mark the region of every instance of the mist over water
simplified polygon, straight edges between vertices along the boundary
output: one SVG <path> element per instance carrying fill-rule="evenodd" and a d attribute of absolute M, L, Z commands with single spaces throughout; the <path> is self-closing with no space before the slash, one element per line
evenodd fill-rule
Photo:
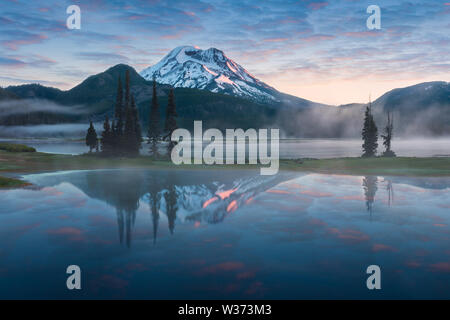
<path fill-rule="evenodd" d="M 11 115 L 17 115 L 28 114 L 34 112 L 48 112 L 60 114 L 82 114 L 82 106 L 73 105 L 69 106 L 64 106 L 48 100 L 42 99 L 21 99 L 19 100 L 9 100 L 0 102 L 0 118 Z"/>
<path fill-rule="evenodd" d="M 362 140 L 358 139 L 288 139 L 280 141 L 280 158 L 306 158 L 310 157 L 315 158 L 356 157 L 361 156 L 362 152 Z M 392 141 L 392 148 L 395 152 L 397 156 L 421 157 L 450 156 L 450 137 L 444 138 L 420 138 L 404 139 L 400 138 Z M 381 154 L 384 149 L 381 139 L 379 141 L 378 154 Z"/>
<path fill-rule="evenodd" d="M 317 158 L 356 157 L 361 156 L 362 151 L 361 149 L 362 141 L 358 139 L 281 139 L 279 146 L 280 159 Z M 397 139 L 393 141 L 392 148 L 396 152 L 397 156 L 422 157 L 450 156 L 450 137 L 431 139 L 427 138 Z M 61 138 L 33 139 L 22 139 L 0 138 L 0 142 L 5 142 L 25 144 L 35 148 L 39 152 L 76 155 L 88 152 L 88 148 L 85 144 L 84 139 L 72 140 Z M 143 142 L 141 150 L 142 155 L 149 155 L 149 145 Z M 165 145 L 161 145 L 159 150 L 162 154 L 166 152 Z M 380 140 L 378 151 L 379 155 L 384 149 Z M 203 147 L 209 144 L 204 142 Z"/>
<path fill-rule="evenodd" d="M 0 138 L 17 139 L 21 139 L 25 138 L 29 139 L 38 138 L 61 138 L 80 139 L 85 137 L 88 126 L 88 124 L 82 123 L 73 123 L 69 124 L 59 124 L 16 126 L 0 126 Z M 93 123 L 98 135 L 100 135 L 103 129 L 103 123 Z"/>
<path fill-rule="evenodd" d="M 347 138 L 360 138 L 366 105 L 355 105 L 357 106 L 325 107 L 319 107 L 296 111 L 289 111 L 281 112 L 275 122 L 280 128 L 280 133 L 282 137 L 303 137 L 332 138 L 336 137 Z M 394 136 L 403 138 L 418 137 L 425 137 L 448 136 L 450 133 L 450 106 L 445 107 L 432 105 L 423 110 L 416 106 L 410 108 L 405 108 L 401 111 L 395 110 L 392 113 L 394 120 Z M 372 110 L 379 133 L 382 133 L 387 121 L 387 115 L 383 106 L 373 106 Z"/>

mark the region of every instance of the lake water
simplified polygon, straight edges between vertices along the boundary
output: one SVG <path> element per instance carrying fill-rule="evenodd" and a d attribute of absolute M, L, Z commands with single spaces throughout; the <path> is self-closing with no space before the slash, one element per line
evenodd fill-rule
<path fill-rule="evenodd" d="M 231 299 L 366 298 L 433 298 L 450 299 L 450 178 L 420 178 L 330 175 L 281 172 L 274 176 L 260 176 L 258 170 L 127 170 L 121 169 L 33 174 L 23 177 L 35 185 L 30 189 L 0 190 L 0 298 L 146 298 L 175 299 L 220 298 Z M 66 267 L 74 264 L 80 266 L 82 273 L 82 290 L 66 290 Z M 368 290 L 366 286 L 366 267 L 377 264 L 381 269 L 381 290 Z"/>
<path fill-rule="evenodd" d="M 347 157 L 356 157 L 361 155 L 361 149 L 362 141 L 358 139 L 282 139 L 280 142 L 280 158 L 324 158 Z M 398 156 L 411 156 L 422 157 L 445 156 L 450 156 L 450 138 L 422 139 L 398 139 L 394 141 L 392 147 Z M 67 154 L 81 154 L 88 151 L 84 141 L 57 139 L 5 139 L 0 138 L 0 142 L 22 143 L 33 147 L 41 152 Z M 148 154 L 148 145 L 144 144 L 141 153 Z M 380 140 L 378 151 L 382 152 L 383 148 Z"/>

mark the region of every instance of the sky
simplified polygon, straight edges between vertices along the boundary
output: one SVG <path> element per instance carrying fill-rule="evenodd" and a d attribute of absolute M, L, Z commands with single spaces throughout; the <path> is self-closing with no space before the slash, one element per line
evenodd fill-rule
<path fill-rule="evenodd" d="M 450 0 L 403 1 L 313 0 L 238 0 L 222 0 L 206 1 L 192 0 L 150 1 L 90 0 L 50 0 L 44 1 L 0 0 L 0 86 L 35 83 L 67 90 L 83 81 L 86 77 L 101 72 L 118 63 L 127 63 L 139 71 L 156 63 L 174 48 L 181 45 L 197 46 L 203 49 L 218 48 L 253 75 L 280 91 L 318 102 L 336 105 L 373 100 L 389 90 L 428 81 L 450 81 Z M 67 7 L 76 4 L 81 8 L 81 29 L 67 29 Z M 366 21 L 371 14 L 366 12 L 368 5 L 379 5 L 381 12 L 381 29 L 368 30 Z"/>

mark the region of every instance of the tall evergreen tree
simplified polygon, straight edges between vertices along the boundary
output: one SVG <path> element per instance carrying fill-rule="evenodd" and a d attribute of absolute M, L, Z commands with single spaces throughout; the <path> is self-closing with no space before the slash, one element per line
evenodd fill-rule
<path fill-rule="evenodd" d="M 371 111 L 371 104 L 370 102 L 366 109 L 362 133 L 363 145 L 362 144 L 363 152 L 363 157 L 372 157 L 376 155 L 378 144 L 378 130 Z"/>
<path fill-rule="evenodd" d="M 123 148 L 126 153 L 127 154 L 132 155 L 136 155 L 136 140 L 137 142 L 136 136 L 135 123 L 132 110 L 130 105 L 128 105 L 126 109 L 126 117 L 124 130 L 123 139 L 124 144 Z"/>
<path fill-rule="evenodd" d="M 149 116 L 148 138 L 149 138 L 148 142 L 151 146 L 150 147 L 150 151 L 153 157 L 158 157 L 158 145 L 160 138 L 160 118 L 159 105 L 157 99 L 156 82 L 153 78 L 153 90 L 152 101 Z"/>
<path fill-rule="evenodd" d="M 104 128 L 103 133 L 102 131 L 101 145 L 102 153 L 105 155 L 111 155 L 113 150 L 112 145 L 112 133 L 110 124 L 108 116 L 106 116 L 103 128 Z"/>
<path fill-rule="evenodd" d="M 129 106 L 130 102 L 130 76 L 128 68 L 126 71 L 125 80 L 125 101 L 124 105 L 125 109 Z"/>
<path fill-rule="evenodd" d="M 122 139 L 124 123 L 124 113 L 123 96 L 123 92 L 122 83 L 119 75 L 117 93 L 116 99 L 115 112 L 114 116 L 115 116 L 114 124 L 112 129 L 113 133 L 113 144 L 115 153 L 119 153 L 122 146 Z"/>
<path fill-rule="evenodd" d="M 89 152 L 91 153 L 94 148 L 96 148 L 98 143 L 97 134 L 93 125 L 92 121 L 90 121 L 90 126 L 88 129 L 86 137 L 86 145 L 89 146 Z"/>
<path fill-rule="evenodd" d="M 139 152 L 142 142 L 142 134 L 140 122 L 139 115 L 135 102 L 134 96 L 131 96 L 131 109 L 133 117 L 134 123 L 135 133 L 136 143 L 136 147 L 138 151 Z"/>
<path fill-rule="evenodd" d="M 165 134 L 164 139 L 168 141 L 167 152 L 168 150 L 168 155 L 170 156 L 172 150 L 176 143 L 171 140 L 171 136 L 174 130 L 178 129 L 176 119 L 177 115 L 175 102 L 174 95 L 174 91 L 172 87 L 169 92 L 168 99 L 168 105 L 166 110 L 165 129 L 164 127 Z"/>
<path fill-rule="evenodd" d="M 383 140 L 383 144 L 385 147 L 385 151 L 383 152 L 383 156 L 388 157 L 394 157 L 396 156 L 395 152 L 391 150 L 391 143 L 393 135 L 393 116 L 388 110 L 387 115 L 387 124 L 384 130 L 385 135 L 381 135 L 381 136 Z"/>
<path fill-rule="evenodd" d="M 124 133 L 123 138 L 125 144 L 124 146 L 125 150 L 129 155 L 136 156 L 139 152 L 140 147 L 142 138 L 139 120 L 135 103 L 134 98 L 135 97 L 131 96 L 131 100 L 129 105 L 126 109 L 126 117 Z"/>

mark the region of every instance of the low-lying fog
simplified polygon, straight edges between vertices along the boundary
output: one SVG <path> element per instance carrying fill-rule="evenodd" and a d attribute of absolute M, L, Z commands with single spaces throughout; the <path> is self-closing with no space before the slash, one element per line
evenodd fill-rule
<path fill-rule="evenodd" d="M 87 124 L 73 123 L 75 124 L 64 124 L 42 125 L 13 126 L 0 126 L 0 138 L 66 138 L 75 139 L 84 138 L 86 134 L 87 129 L 89 125 Z M 98 135 L 100 135 L 103 129 L 103 123 L 93 123 Z"/>
<path fill-rule="evenodd" d="M 84 141 L 85 134 L 88 126 L 85 124 L 64 124 L 62 125 L 7 126 L 0 126 L 0 141 L 7 141 L 26 144 L 33 147 L 42 152 L 70 154 L 80 154 L 88 151 Z M 301 138 L 297 139 L 280 139 L 280 158 L 303 158 L 307 157 L 316 158 L 349 157 L 360 156 L 362 140 L 358 138 L 344 139 L 320 139 Z M 450 156 L 450 137 L 428 138 L 419 137 L 411 138 L 397 137 L 395 135 L 392 144 L 392 148 L 398 156 L 415 156 L 419 157 L 442 156 Z M 94 123 L 99 138 L 103 128 L 103 123 Z M 148 145 L 143 142 L 142 154 L 148 153 Z M 383 150 L 382 142 L 380 138 L 378 150 L 380 154 Z"/>

